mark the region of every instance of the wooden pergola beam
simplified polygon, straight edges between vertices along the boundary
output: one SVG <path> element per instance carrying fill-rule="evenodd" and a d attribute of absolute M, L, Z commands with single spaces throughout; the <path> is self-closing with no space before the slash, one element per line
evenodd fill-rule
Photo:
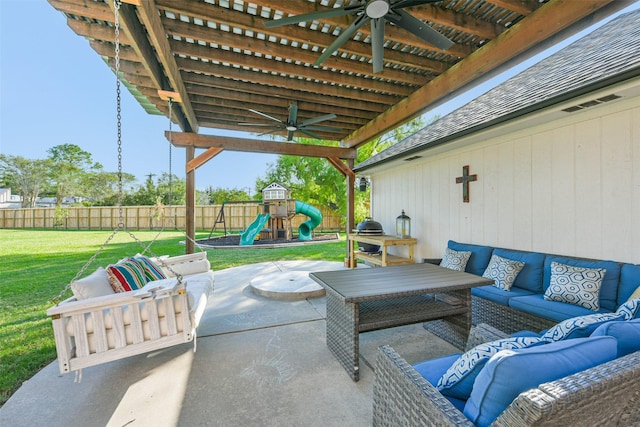
<path fill-rule="evenodd" d="M 347 147 L 357 147 L 407 122 L 423 113 L 426 106 L 430 105 L 443 98 L 522 53 L 556 33 L 612 2 L 614 0 L 597 0 L 574 2 L 559 0 L 544 4 L 524 20 L 501 34 L 486 45 L 452 67 L 370 122 L 344 139 L 343 145 Z"/>
<path fill-rule="evenodd" d="M 309 157 L 319 157 L 326 158 L 333 157 L 341 159 L 355 159 L 358 151 L 354 148 L 349 148 L 325 146 L 280 142 L 275 142 L 242 138 L 238 138 L 225 136 L 201 135 L 193 133 L 178 133 L 166 131 L 165 136 L 175 147 L 190 147 L 206 149 L 215 147 L 231 151 L 251 152 Z"/>
<path fill-rule="evenodd" d="M 169 43 L 167 39 L 165 30 L 162 25 L 160 18 L 157 12 L 157 7 L 154 0 L 145 0 L 139 4 L 137 9 L 141 22 L 147 30 L 149 40 L 157 52 L 157 57 L 166 73 L 171 87 L 167 88 L 160 85 L 160 89 L 171 89 L 179 93 L 182 99 L 180 104 L 186 119 L 190 126 L 182 130 L 198 132 L 198 123 L 182 78 Z"/>
<path fill-rule="evenodd" d="M 199 155 L 193 159 L 187 162 L 185 170 L 187 174 L 193 171 L 204 164 L 224 150 L 221 148 L 215 148 L 213 147 L 208 149 L 203 153 Z"/>
<path fill-rule="evenodd" d="M 127 35 L 130 44 L 139 57 L 143 59 L 142 64 L 155 85 L 159 89 L 171 89 L 166 81 L 161 65 L 156 59 L 154 48 L 150 43 L 146 33 L 143 28 L 136 14 L 136 6 L 130 4 L 122 3 L 118 10 L 121 31 Z M 193 131 L 194 130 L 182 111 L 177 109 L 175 115 L 176 120 L 184 131 Z M 115 7 L 114 3 L 108 3 L 114 14 L 115 21 Z"/>
<path fill-rule="evenodd" d="M 335 157 L 328 157 L 327 159 L 344 177 L 352 179 L 355 179 L 355 173 L 351 168 L 340 159 Z"/>

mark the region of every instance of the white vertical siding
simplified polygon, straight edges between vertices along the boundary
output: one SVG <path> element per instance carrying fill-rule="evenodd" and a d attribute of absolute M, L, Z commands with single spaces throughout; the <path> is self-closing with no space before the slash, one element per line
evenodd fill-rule
<path fill-rule="evenodd" d="M 412 219 L 413 235 L 419 239 L 416 254 L 418 258 L 441 256 L 448 239 L 511 248 L 640 263 L 640 109 L 637 98 L 599 107 L 585 112 L 569 114 L 560 119 L 497 137 L 472 136 L 467 144 L 449 150 L 441 149 L 435 154 L 425 153 L 424 157 L 372 175 L 374 183 L 372 216 L 382 223 L 387 233 L 394 233 L 395 219 L 403 208 Z M 478 174 L 478 181 L 470 183 L 470 203 L 462 203 L 462 185 L 455 182 L 465 164 L 470 166 L 469 174 Z"/>

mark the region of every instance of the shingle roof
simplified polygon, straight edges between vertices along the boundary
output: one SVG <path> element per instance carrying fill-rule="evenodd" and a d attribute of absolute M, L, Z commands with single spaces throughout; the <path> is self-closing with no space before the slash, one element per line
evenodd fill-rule
<path fill-rule="evenodd" d="M 571 98 L 640 74 L 640 10 L 622 15 L 612 21 L 491 90 L 405 139 L 356 166 L 357 171 L 450 141 L 462 136 L 566 100 L 567 96 Z"/>

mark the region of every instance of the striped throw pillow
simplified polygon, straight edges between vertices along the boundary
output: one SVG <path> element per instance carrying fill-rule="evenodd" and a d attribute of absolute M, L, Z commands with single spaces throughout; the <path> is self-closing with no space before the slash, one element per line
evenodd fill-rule
<path fill-rule="evenodd" d="M 146 256 L 142 255 L 137 255 L 132 259 L 135 261 L 141 266 L 145 274 L 149 281 L 161 280 L 166 278 L 166 276 L 163 272 L 160 266 L 159 266 Z"/>
<path fill-rule="evenodd" d="M 142 288 L 147 282 L 147 278 L 143 270 L 137 262 L 130 260 L 126 260 L 114 265 L 109 265 L 106 270 L 109 277 L 109 281 L 115 293 L 126 292 Z"/>

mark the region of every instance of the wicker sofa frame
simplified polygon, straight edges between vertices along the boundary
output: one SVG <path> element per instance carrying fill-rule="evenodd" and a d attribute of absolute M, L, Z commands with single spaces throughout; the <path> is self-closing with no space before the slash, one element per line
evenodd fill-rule
<path fill-rule="evenodd" d="M 542 384 L 537 388 L 521 393 L 512 403 L 491 425 L 498 427 L 545 426 L 581 427 L 586 426 L 625 426 L 640 425 L 640 351 L 554 381 Z M 373 397 L 373 426 L 475 426 L 390 346 L 379 347 L 376 364 Z M 467 347 L 507 336 L 489 325 L 482 324 L 473 328 Z"/>

